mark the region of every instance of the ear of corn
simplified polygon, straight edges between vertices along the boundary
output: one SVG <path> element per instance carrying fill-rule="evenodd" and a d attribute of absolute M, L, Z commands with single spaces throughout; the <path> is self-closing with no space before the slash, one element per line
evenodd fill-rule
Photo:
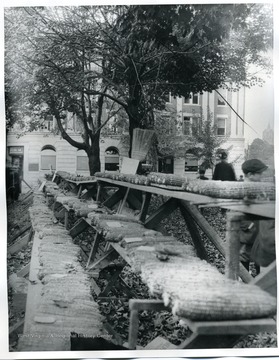
<path fill-rule="evenodd" d="M 242 283 L 228 279 L 212 266 L 196 258 L 190 258 L 182 264 L 163 263 L 159 264 L 153 262 L 142 266 L 142 277 L 153 294 L 159 295 L 164 299 L 165 305 L 171 306 L 173 313 L 179 316 L 194 320 L 232 320 L 256 318 L 268 317 L 276 314 L 276 299 L 256 286 Z"/>
<path fill-rule="evenodd" d="M 171 174 L 161 173 L 157 173 L 153 172 L 147 175 L 152 185 L 153 184 L 169 186 L 183 187 L 186 181 L 186 178 L 183 176 Z"/>
<path fill-rule="evenodd" d="M 248 198 L 255 199 L 257 198 L 267 200 L 275 200 L 275 184 L 266 182 L 247 182 L 219 181 L 209 180 L 205 181 L 201 180 L 190 180 L 186 185 L 186 191 L 189 192 L 196 193 L 208 196 L 220 198 L 237 199 L 241 199 Z"/>

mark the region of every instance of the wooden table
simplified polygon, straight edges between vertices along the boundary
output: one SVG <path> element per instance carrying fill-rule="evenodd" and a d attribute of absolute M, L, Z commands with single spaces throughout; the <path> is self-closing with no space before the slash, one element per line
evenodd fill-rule
<path fill-rule="evenodd" d="M 236 218 L 232 216 L 232 212 L 238 211 L 238 222 L 243 219 L 256 219 L 258 220 L 275 218 L 275 201 L 239 200 L 231 200 L 211 197 L 203 195 L 173 189 L 171 190 L 157 186 L 149 186 L 134 184 L 127 182 L 97 177 L 98 187 L 97 200 L 103 188 L 107 186 L 115 186 L 118 190 L 111 196 L 102 203 L 109 207 L 113 207 L 126 196 L 125 200 L 134 208 L 140 208 L 140 220 L 144 222 L 145 227 L 161 231 L 160 222 L 171 214 L 175 210 L 179 208 L 187 226 L 199 257 L 203 259 L 207 260 L 207 254 L 199 232 L 198 227 L 202 230 L 213 244 L 220 252 L 224 257 L 229 253 L 229 261 L 225 262 L 228 267 L 232 267 L 229 271 L 229 277 L 235 277 L 238 269 L 234 261 L 230 261 L 234 256 L 235 246 L 230 246 L 230 241 L 232 238 L 232 232 L 227 231 L 226 237 L 228 250 L 224 247 L 224 242 L 213 227 L 207 221 L 198 209 L 198 206 L 207 207 L 217 206 L 229 210 L 228 215 L 227 226 L 230 228 L 231 221 L 235 223 Z M 147 217 L 148 209 L 152 195 L 162 195 L 165 199 L 164 204 L 152 214 Z M 253 278 L 241 263 L 239 266 L 239 274 L 243 281 L 248 282 Z M 127 189 L 137 190 L 142 196 L 142 204 L 131 190 L 127 197 Z"/>
<path fill-rule="evenodd" d="M 83 192 L 86 193 L 87 197 L 90 197 L 96 189 L 97 181 L 96 179 L 88 180 L 72 180 L 64 177 L 58 174 L 56 174 L 56 182 L 67 184 L 70 189 L 72 192 L 77 194 L 78 198 L 80 198 L 81 197 Z"/>

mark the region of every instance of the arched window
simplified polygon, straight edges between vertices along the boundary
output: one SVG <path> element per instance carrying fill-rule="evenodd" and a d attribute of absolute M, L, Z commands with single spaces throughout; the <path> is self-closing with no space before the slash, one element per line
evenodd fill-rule
<path fill-rule="evenodd" d="M 42 147 L 41 152 L 41 170 L 51 170 L 49 169 L 55 170 L 56 168 L 56 150 L 54 146 L 50 145 L 46 145 Z"/>
<path fill-rule="evenodd" d="M 112 147 L 108 147 L 105 151 L 105 170 L 110 171 L 115 171 L 119 170 L 119 151 L 116 147 L 110 146 Z"/>
<path fill-rule="evenodd" d="M 85 151 L 83 150 L 77 150 L 77 171 L 89 171 L 89 159 Z"/>

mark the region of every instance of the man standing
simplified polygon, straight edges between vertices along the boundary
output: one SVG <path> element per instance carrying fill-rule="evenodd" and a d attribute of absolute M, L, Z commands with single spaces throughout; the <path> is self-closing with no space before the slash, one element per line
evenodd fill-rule
<path fill-rule="evenodd" d="M 215 167 L 213 175 L 213 180 L 230 181 L 237 181 L 236 177 L 235 172 L 232 165 L 227 162 L 227 158 L 228 156 L 226 152 L 224 150 L 220 155 L 220 163 L 218 163 Z"/>
<path fill-rule="evenodd" d="M 251 260 L 255 262 L 256 266 L 256 272 L 259 273 L 259 267 L 264 267 L 269 265 L 275 258 L 275 220 L 247 221 L 241 221 L 240 244 L 240 260 L 247 270 L 249 270 L 249 265 Z M 242 165 L 242 170 L 244 174 L 244 182 L 260 182 L 264 171 L 268 168 L 263 162 L 257 159 L 251 159 L 246 161 Z"/>

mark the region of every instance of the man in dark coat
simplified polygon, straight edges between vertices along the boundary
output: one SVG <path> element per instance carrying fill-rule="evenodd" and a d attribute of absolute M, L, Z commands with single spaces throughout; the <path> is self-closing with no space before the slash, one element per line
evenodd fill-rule
<path fill-rule="evenodd" d="M 227 153 L 223 151 L 220 155 L 220 163 L 218 163 L 215 167 L 213 175 L 213 180 L 230 181 L 237 181 L 236 177 L 235 172 L 232 165 L 227 162 Z"/>
<path fill-rule="evenodd" d="M 247 270 L 249 270 L 250 261 L 253 261 L 256 265 L 256 272 L 259 273 L 259 267 L 266 267 L 276 258 L 275 245 L 275 220 L 261 220 L 259 221 L 255 220 L 253 221 L 246 220 L 241 222 L 240 241 L 240 260 Z M 262 174 L 268 167 L 263 162 L 257 159 L 251 159 L 246 161 L 242 165 L 242 169 L 245 177 L 244 181 L 249 182 L 261 182 Z"/>

